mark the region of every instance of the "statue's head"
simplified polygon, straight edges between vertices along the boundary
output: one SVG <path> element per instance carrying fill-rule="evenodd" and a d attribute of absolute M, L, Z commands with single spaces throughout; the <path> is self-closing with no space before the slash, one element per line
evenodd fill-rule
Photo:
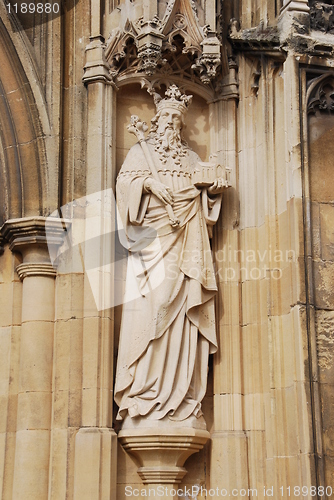
<path fill-rule="evenodd" d="M 180 111 L 181 114 L 184 115 L 188 109 L 191 103 L 193 95 L 182 94 L 179 88 L 175 84 L 171 84 L 167 89 L 165 93 L 165 98 L 163 99 L 159 94 L 155 93 L 154 95 L 154 99 L 156 106 L 157 112 L 160 112 L 165 109 L 172 109 Z"/>
<path fill-rule="evenodd" d="M 156 107 L 156 114 L 152 121 L 152 127 L 160 136 L 165 130 L 172 129 L 179 135 L 184 124 L 185 116 L 192 99 L 191 95 L 182 94 L 178 87 L 174 83 L 167 88 L 165 94 L 165 98 L 163 98 L 157 93 L 154 94 L 154 100 Z"/>

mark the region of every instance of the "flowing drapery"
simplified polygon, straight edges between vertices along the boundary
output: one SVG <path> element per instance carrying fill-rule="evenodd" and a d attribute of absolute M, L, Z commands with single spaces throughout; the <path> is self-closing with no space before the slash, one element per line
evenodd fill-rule
<path fill-rule="evenodd" d="M 126 293 L 137 297 L 124 303 L 116 374 L 115 399 L 119 407 L 118 419 L 123 419 L 128 413 L 131 417 L 144 416 L 148 419 L 161 419 L 166 416 L 175 420 L 184 420 L 192 414 L 199 417 L 201 405 L 206 389 L 208 355 L 217 349 L 214 302 L 214 296 L 217 289 L 207 226 L 215 223 L 219 214 L 221 197 L 208 198 L 206 191 L 202 191 L 193 186 L 189 175 L 199 159 L 190 149 L 179 168 L 166 166 L 161 175 L 162 181 L 174 191 L 173 211 L 181 222 L 177 229 L 171 228 L 165 207 L 152 195 L 144 191 L 144 180 L 151 175 L 139 144 L 130 150 L 117 179 L 117 205 L 126 236 L 129 252 Z M 152 145 L 148 143 L 153 158 L 158 164 Z M 136 294 L 128 287 L 136 287 Z"/>

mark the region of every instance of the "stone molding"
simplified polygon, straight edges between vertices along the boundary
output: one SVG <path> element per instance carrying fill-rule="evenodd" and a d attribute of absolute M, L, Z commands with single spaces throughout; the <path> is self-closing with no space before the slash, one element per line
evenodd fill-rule
<path fill-rule="evenodd" d="M 121 431 L 118 435 L 119 440 L 125 450 L 136 458 L 139 464 L 138 473 L 144 484 L 179 484 L 188 471 L 183 467 L 186 460 L 193 454 L 201 450 L 210 437 L 209 431 L 184 427 L 186 428 L 142 429 L 129 429 Z"/>
<path fill-rule="evenodd" d="M 98 82 L 102 82 L 108 84 L 113 84 L 111 76 L 109 70 L 109 66 L 105 58 L 105 46 L 103 37 L 99 36 L 97 37 L 91 37 L 89 43 L 86 48 L 86 63 L 84 67 L 84 71 L 83 82 L 87 84 Z"/>
<path fill-rule="evenodd" d="M 239 101 L 239 93 L 238 70 L 238 65 L 234 56 L 229 56 L 228 63 L 229 61 L 229 74 L 221 81 L 217 85 L 215 89 L 218 95 L 217 100 L 232 100 Z"/>
<path fill-rule="evenodd" d="M 56 267 L 51 264 L 48 249 L 60 246 L 63 242 L 70 222 L 61 218 L 31 217 L 30 218 L 14 219 L 6 221 L 0 229 L 0 236 L 2 240 L 8 242 L 10 250 L 14 252 L 20 252 L 23 256 L 23 262 L 17 266 L 16 270 L 21 281 L 28 276 L 44 276 L 56 278 L 57 272 Z M 35 245 L 40 250 L 34 250 Z M 29 255 L 30 250 L 34 255 Z"/>
<path fill-rule="evenodd" d="M 39 216 L 16 219 L 11 219 L 6 221 L 0 229 L 0 233 L 4 241 L 8 242 L 11 250 L 20 252 L 23 248 L 33 244 L 52 245 L 58 246 L 63 243 L 64 236 L 66 233 L 69 221 L 58 218 L 48 218 Z M 46 236 L 46 220 L 47 222 L 47 228 L 48 236 Z"/>
<path fill-rule="evenodd" d="M 289 12 L 288 9 L 279 18 L 277 26 L 266 27 L 261 23 L 256 27 L 244 30 L 239 28 L 239 23 L 235 19 L 231 21 L 229 36 L 229 40 L 236 54 L 241 52 L 254 56 L 258 54 L 268 56 L 274 59 L 278 62 L 284 62 L 288 53 L 321 57 L 333 57 L 334 49 L 334 44 L 333 37 L 329 37 L 324 40 L 323 34 L 314 32 L 310 36 L 309 29 L 309 16 L 297 16 L 298 12 Z"/>
<path fill-rule="evenodd" d="M 16 267 L 17 274 L 22 282 L 24 278 L 31 276 L 42 276 L 51 277 L 55 278 L 57 274 L 57 270 L 52 264 L 42 263 L 22 263 Z"/>
<path fill-rule="evenodd" d="M 234 19 L 231 21 L 229 35 L 229 39 L 233 47 L 234 48 L 239 51 L 244 51 L 254 53 L 265 53 L 273 57 L 282 57 L 280 42 L 279 31 L 277 27 L 264 27 L 263 22 L 258 27 L 241 30 L 238 21 Z"/>

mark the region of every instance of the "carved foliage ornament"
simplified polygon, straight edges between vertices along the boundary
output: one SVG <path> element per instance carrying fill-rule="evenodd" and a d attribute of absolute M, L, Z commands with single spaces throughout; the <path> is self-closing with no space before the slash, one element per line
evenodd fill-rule
<path fill-rule="evenodd" d="M 190 0 L 169 0 L 164 17 L 161 21 L 156 15 L 152 20 L 146 21 L 141 18 L 136 21 L 127 20 L 123 28 L 114 30 L 107 41 L 106 58 L 110 66 L 110 74 L 116 83 L 120 76 L 139 74 L 150 76 L 155 75 L 160 72 L 170 73 L 172 68 L 168 67 L 173 63 L 173 54 L 180 53 L 181 47 L 181 55 L 187 57 L 187 64 L 181 64 L 189 74 L 199 78 L 202 83 L 208 84 L 217 77 L 218 69 L 222 65 L 221 50 L 221 44 L 215 32 L 208 26 L 201 27 L 197 15 L 194 2 Z M 222 74 L 228 70 L 223 63 Z M 162 68 L 166 65 L 166 69 Z"/>

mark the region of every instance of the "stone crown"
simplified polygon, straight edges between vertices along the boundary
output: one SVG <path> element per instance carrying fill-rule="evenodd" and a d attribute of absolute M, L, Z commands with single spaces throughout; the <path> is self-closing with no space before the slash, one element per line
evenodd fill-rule
<path fill-rule="evenodd" d="M 183 113 L 185 113 L 191 103 L 193 95 L 182 94 L 179 88 L 175 84 L 171 84 L 167 89 L 165 93 L 166 98 L 162 99 L 160 95 L 156 93 L 154 97 L 155 105 L 156 103 L 156 108 L 158 112 L 165 108 L 173 108 L 177 109 Z"/>

